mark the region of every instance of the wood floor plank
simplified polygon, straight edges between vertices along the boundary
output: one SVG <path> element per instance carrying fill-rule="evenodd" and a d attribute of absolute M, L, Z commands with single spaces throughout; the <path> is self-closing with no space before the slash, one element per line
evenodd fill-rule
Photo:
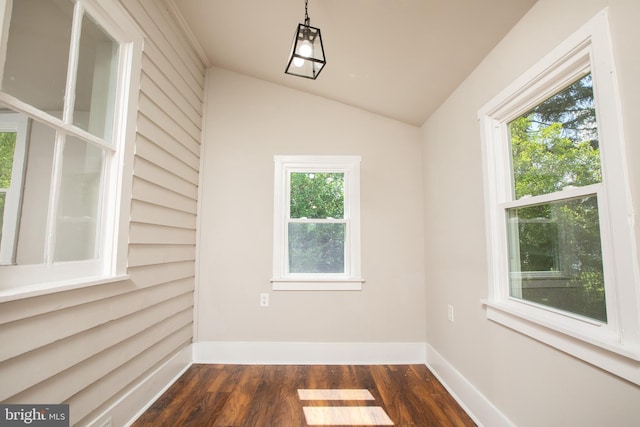
<path fill-rule="evenodd" d="M 266 414 L 265 420 L 271 421 L 270 426 L 284 426 L 288 425 L 295 426 L 305 426 L 306 424 L 302 410 L 302 406 L 297 394 L 298 388 L 303 388 L 305 372 L 305 366 L 281 366 L 282 375 L 277 378 L 280 382 L 277 393 L 279 397 L 271 409 L 270 415 Z"/>
<path fill-rule="evenodd" d="M 413 417 L 407 404 L 413 399 L 413 395 L 406 393 L 406 388 L 403 383 L 398 382 L 391 367 L 386 365 L 371 366 L 371 371 L 377 388 L 388 414 L 396 423 L 401 425 L 405 424 L 409 424 L 413 421 Z M 423 419 L 426 415 L 422 414 Z"/>
<path fill-rule="evenodd" d="M 270 365 L 193 365 L 134 423 L 133 427 L 191 426 L 196 427 L 308 427 L 304 407 L 310 413 L 335 414 L 370 413 L 382 411 L 391 419 L 396 427 L 467 427 L 476 426 L 473 422 L 425 365 L 304 365 L 292 366 Z M 375 400 L 335 399 L 336 394 L 331 394 L 331 400 L 300 400 L 298 389 L 317 390 L 359 390 L 370 393 Z M 368 422 L 364 416 L 361 422 Z"/>

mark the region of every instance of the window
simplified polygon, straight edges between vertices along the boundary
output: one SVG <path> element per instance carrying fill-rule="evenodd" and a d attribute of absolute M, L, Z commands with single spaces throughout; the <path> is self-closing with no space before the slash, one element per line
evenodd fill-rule
<path fill-rule="evenodd" d="M 129 184 L 131 144 L 124 144 L 135 132 L 135 108 L 126 108 L 132 102 L 137 102 L 137 92 L 129 82 L 139 73 L 142 39 L 131 20 L 116 2 L 89 0 L 22 0 L 4 2 L 0 8 L 2 31 L 0 82 L 0 284 L 0 290 L 35 285 L 27 289 L 36 290 L 45 285 L 68 286 L 122 276 L 126 268 L 126 222 L 129 201 L 123 196 Z"/>
<path fill-rule="evenodd" d="M 360 158 L 356 156 L 275 156 L 274 227 L 274 273 L 272 281 L 274 290 L 360 290 L 362 281 L 360 274 L 359 176 Z"/>
<path fill-rule="evenodd" d="M 640 292 L 632 226 L 627 219 L 632 207 L 627 195 L 628 183 L 617 101 L 606 14 L 602 13 L 595 18 L 500 94 L 478 113 L 482 130 L 485 174 L 490 287 L 486 305 L 489 318 L 599 366 L 636 383 L 640 383 L 640 340 L 638 304 Z"/>

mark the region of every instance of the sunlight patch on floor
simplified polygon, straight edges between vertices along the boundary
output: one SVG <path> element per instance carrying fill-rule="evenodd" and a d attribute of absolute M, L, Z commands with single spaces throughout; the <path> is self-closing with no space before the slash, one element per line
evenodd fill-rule
<path fill-rule="evenodd" d="M 366 389 L 298 389 L 299 400 L 375 400 L 372 394 Z"/>
<path fill-rule="evenodd" d="M 359 407 L 347 407 L 303 407 L 307 425 L 395 425 L 381 407 L 366 406 Z"/>
<path fill-rule="evenodd" d="M 385 426 L 394 424 L 382 407 L 376 406 L 305 406 L 303 409 L 307 424 L 313 426 L 324 426 L 335 425 L 348 426 L 352 425 L 365 426 Z M 368 400 L 375 400 L 372 394 L 367 389 L 298 389 L 298 393 L 300 401 L 312 401 L 317 400 L 322 401 L 335 400 L 348 401 L 355 400 L 359 401 Z"/>

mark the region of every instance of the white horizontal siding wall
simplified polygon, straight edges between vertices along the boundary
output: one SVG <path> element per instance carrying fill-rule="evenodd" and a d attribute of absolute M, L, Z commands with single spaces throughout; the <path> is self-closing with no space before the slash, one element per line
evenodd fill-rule
<path fill-rule="evenodd" d="M 6 403 L 70 403 L 71 425 L 86 425 L 134 388 L 138 383 L 192 341 L 193 320 L 196 228 L 203 90 L 205 67 L 171 15 L 164 0 L 122 0 L 122 5 L 132 16 L 145 34 L 135 155 L 130 226 L 129 267 L 130 280 L 0 304 L 0 401 Z"/>

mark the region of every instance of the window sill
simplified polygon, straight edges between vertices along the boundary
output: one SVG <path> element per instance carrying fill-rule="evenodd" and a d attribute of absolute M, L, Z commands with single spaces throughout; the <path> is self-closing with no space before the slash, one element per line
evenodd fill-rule
<path fill-rule="evenodd" d="M 18 300 L 61 292 L 110 283 L 126 280 L 129 278 L 129 274 L 122 274 L 110 276 L 99 276 L 87 277 L 36 284 L 0 290 L 0 303 Z"/>
<path fill-rule="evenodd" d="M 596 322 L 585 321 L 586 328 L 593 328 L 594 334 L 584 333 L 560 324 L 554 323 L 544 315 L 539 316 L 533 315 L 527 309 L 523 310 L 518 303 L 487 300 L 482 300 L 482 304 L 486 307 L 488 319 L 521 333 L 589 363 L 635 384 L 640 386 L 640 345 L 636 343 L 624 343 L 618 335 L 601 329 Z"/>
<path fill-rule="evenodd" d="M 362 290 L 362 284 L 365 279 L 358 278 L 354 279 L 332 278 L 280 278 L 276 279 L 271 279 L 272 286 L 272 290 L 277 291 L 299 290 L 300 291 L 358 291 Z"/>

